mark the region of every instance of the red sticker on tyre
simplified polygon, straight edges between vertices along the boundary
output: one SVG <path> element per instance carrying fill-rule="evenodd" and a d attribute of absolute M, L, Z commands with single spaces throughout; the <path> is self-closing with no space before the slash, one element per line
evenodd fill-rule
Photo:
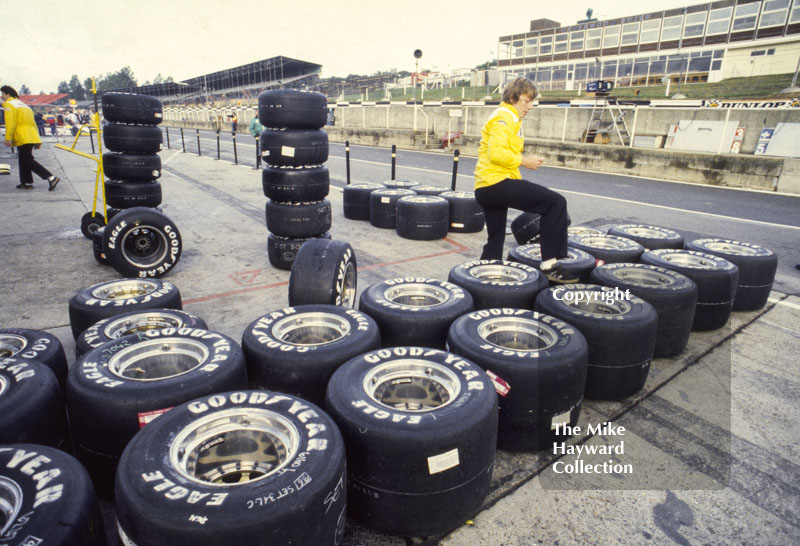
<path fill-rule="evenodd" d="M 138 420 L 140 429 L 154 420 L 154 419 L 172 409 L 174 407 L 169 407 L 161 409 L 145 412 L 138 413 Z"/>
<path fill-rule="evenodd" d="M 497 394 L 504 397 L 507 396 L 510 390 L 510 386 L 505 380 L 501 378 L 491 371 L 487 370 L 486 372 L 489 377 L 494 385 L 496 390 Z"/>

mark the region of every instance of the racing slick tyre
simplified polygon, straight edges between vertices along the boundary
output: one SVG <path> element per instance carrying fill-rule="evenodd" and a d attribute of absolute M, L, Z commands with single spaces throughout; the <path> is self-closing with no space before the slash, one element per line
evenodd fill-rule
<path fill-rule="evenodd" d="M 177 328 L 207 329 L 207 325 L 203 319 L 192 314 L 176 309 L 156 309 L 151 309 L 126 312 L 115 316 L 100 320 L 88 328 L 77 338 L 75 351 L 77 358 L 101 345 L 124 336 L 154 329 Z"/>
<path fill-rule="evenodd" d="M 109 206 L 121 209 L 126 209 L 137 206 L 146 207 L 156 207 L 162 203 L 162 188 L 160 182 L 156 181 L 148 182 L 124 182 L 112 180 L 106 180 L 104 184 L 106 202 Z"/>
<path fill-rule="evenodd" d="M 473 192 L 455 191 L 447 191 L 440 194 L 440 196 L 448 200 L 450 207 L 449 215 L 450 221 L 449 231 L 456 233 L 474 233 L 482 231 L 485 225 L 485 216 L 483 210 L 477 202 Z"/>
<path fill-rule="evenodd" d="M 439 196 L 448 190 L 447 188 L 438 186 L 428 185 L 418 185 L 411 188 L 417 195 L 432 196 Z"/>
<path fill-rule="evenodd" d="M 638 262 L 641 255 L 645 250 L 643 246 L 635 241 L 622 237 L 611 235 L 601 234 L 603 235 L 570 235 L 568 238 L 569 246 L 585 251 L 605 263 L 633 263 Z"/>
<path fill-rule="evenodd" d="M 676 271 L 690 278 L 696 283 L 698 291 L 697 303 L 692 327 L 692 331 L 702 331 L 715 330 L 724 326 L 730 317 L 736 293 L 739 274 L 738 267 L 726 259 L 706 253 L 689 250 L 663 249 L 645 252 L 642 256 L 642 263 Z"/>
<path fill-rule="evenodd" d="M 111 219 L 104 232 L 103 249 L 109 263 L 117 272 L 126 277 L 160 277 L 170 272 L 179 261 L 182 251 L 182 241 L 179 229 L 167 216 L 151 208 L 143 207 L 133 207 L 120 212 Z"/>
<path fill-rule="evenodd" d="M 101 264 L 107 266 L 109 265 L 106 255 L 103 249 L 103 238 L 105 231 L 105 225 L 95 231 L 92 236 L 93 252 L 96 260 Z"/>
<path fill-rule="evenodd" d="M 265 128 L 311 129 L 319 129 L 326 124 L 328 112 L 327 101 L 326 97 L 321 93 L 290 90 L 270 90 L 261 93 L 258 97 L 258 105 L 259 121 Z"/>
<path fill-rule="evenodd" d="M 588 346 L 584 336 L 572 326 L 556 318 L 528 310 L 509 308 L 476 310 L 459 318 L 450 327 L 447 344 L 450 351 L 472 361 L 486 371 L 495 383 L 499 402 L 498 449 L 514 451 L 538 451 L 567 438 L 562 429 L 556 434 L 557 424 L 576 426 L 580 414 L 587 372 Z"/>
<path fill-rule="evenodd" d="M 331 224 L 331 206 L 328 198 L 321 201 L 313 202 L 299 202 L 279 203 L 271 200 L 267 201 L 265 209 L 266 225 L 269 232 L 281 237 L 301 239 L 313 237 L 329 231 Z"/>
<path fill-rule="evenodd" d="M 633 224 L 622 224 L 613 226 L 608 230 L 608 234 L 626 238 L 637 242 L 643 246 L 646 250 L 651 250 L 667 248 L 680 249 L 684 246 L 684 237 L 675 231 L 669 229 L 656 226 Z"/>
<path fill-rule="evenodd" d="M 591 283 L 628 290 L 633 294 L 652 304 L 658 315 L 658 326 L 654 357 L 670 357 L 680 354 L 687 345 L 692 328 L 697 300 L 697 286 L 691 279 L 680 273 L 668 269 L 642 264 L 606 264 L 595 269 L 591 275 Z"/>
<path fill-rule="evenodd" d="M 1 515 L 0 540 L 4 544 L 18 544 L 26 546 L 33 546 L 37 544 L 69 546 L 102 546 L 107 543 L 101 514 L 89 475 L 77 460 L 69 454 L 51 447 L 26 443 L 15 443 L 0 446 L 0 496 L 3 500 Z"/>
<path fill-rule="evenodd" d="M 414 240 L 438 240 L 447 236 L 449 223 L 449 202 L 442 197 L 413 195 L 401 197 L 397 202 L 396 221 L 396 232 L 401 237 Z"/>
<path fill-rule="evenodd" d="M 268 235 L 267 248 L 267 254 L 268 260 L 273 267 L 285 270 L 291 270 L 292 265 L 297 254 L 304 243 L 313 239 L 307 238 L 297 239 L 277 236 L 271 233 Z M 316 236 L 317 239 L 331 239 L 331 234 L 329 232 Z"/>
<path fill-rule="evenodd" d="M 69 303 L 69 314 L 71 329 L 75 340 L 85 330 L 100 320 L 127 312 L 157 308 L 182 309 L 181 295 L 177 287 L 173 284 L 155 279 L 119 279 L 99 283 L 79 290 Z"/>
<path fill-rule="evenodd" d="M 28 443 L 46 445 L 65 450 L 69 450 L 69 442 L 63 397 L 56 378 L 52 371 L 44 364 L 35 360 L 13 357 L 0 359 L 0 445 L 14 443 Z M 0 503 L 0 514 L 2 514 L 2 503 Z"/>
<path fill-rule="evenodd" d="M 421 277 L 409 277 L 392 279 L 376 283 L 368 287 L 362 292 L 359 302 L 359 310 L 371 316 L 378 324 L 381 334 L 382 347 L 390 347 L 405 345 L 415 345 L 443 349 L 450 324 L 458 317 L 473 310 L 473 300 L 469 292 L 458 286 L 449 282 Z"/>
<path fill-rule="evenodd" d="M 116 478 L 115 506 L 119 532 L 124 544 L 147 546 L 190 544 L 194 546 L 240 546 L 262 544 L 335 546 L 341 543 L 345 529 L 346 484 L 344 444 L 340 433 L 330 417 L 311 403 L 289 395 L 265 391 L 242 390 L 200 397 L 174 408 L 138 433 L 123 452 Z"/>
<path fill-rule="evenodd" d="M 88 470 L 100 495 L 109 496 L 113 490 L 113 479 L 117 461 L 126 445 L 142 427 L 177 405 L 200 396 L 246 387 L 246 365 L 241 348 L 231 339 L 221 334 L 201 329 L 183 328 L 167 328 L 120 337 L 85 354 L 70 370 L 67 383 L 67 408 L 75 453 Z"/>
<path fill-rule="evenodd" d="M 739 276 L 732 311 L 751 311 L 760 309 L 766 305 L 773 283 L 777 268 L 778 259 L 775 253 L 771 250 L 755 244 L 727 239 L 708 238 L 692 241 L 686 244 L 685 248 L 721 257 L 736 265 L 739 270 Z"/>
<path fill-rule="evenodd" d="M 380 333 L 374 320 L 367 315 L 356 310 L 333 305 L 301 305 L 268 313 L 249 324 L 243 333 L 242 344 L 248 368 L 248 378 L 251 388 L 274 390 L 295 395 L 317 404 L 324 404 L 326 387 L 331 376 L 340 365 L 352 358 L 369 351 L 380 348 Z"/>
<path fill-rule="evenodd" d="M 511 223 L 510 227 L 513 235 L 518 245 L 525 245 L 537 241 L 540 233 L 540 222 L 541 218 L 540 214 L 523 212 L 516 217 Z"/>
<path fill-rule="evenodd" d="M 2 328 L 0 332 L 0 359 L 11 357 L 34 360 L 38 361 L 50 368 L 53 372 L 62 390 L 65 384 L 67 372 L 67 360 L 62 344 L 57 337 L 45 331 L 19 328 Z"/>
<path fill-rule="evenodd" d="M 153 154 L 111 153 L 105 153 L 102 158 L 103 164 L 103 170 L 106 177 L 115 180 L 119 180 L 127 182 L 148 182 L 156 180 L 161 176 L 162 165 L 160 156 Z"/>
<path fill-rule="evenodd" d="M 274 201 L 281 202 L 313 202 L 323 200 L 329 193 L 330 179 L 329 170 L 325 166 L 302 168 L 278 168 L 267 165 L 262 170 L 262 185 L 265 196 Z"/>
<path fill-rule="evenodd" d="M 476 365 L 454 354 L 420 347 L 396 347 L 367 353 L 349 360 L 335 372 L 327 388 L 326 408 L 342 432 L 347 453 L 349 514 L 357 521 L 386 533 L 403 536 L 427 536 L 452 531 L 475 514 L 488 494 L 494 460 L 497 431 L 497 397 L 489 377 Z"/>
<path fill-rule="evenodd" d="M 420 185 L 419 182 L 412 181 L 406 180 L 386 180 L 381 183 L 387 188 L 392 189 L 404 189 L 413 191 L 416 187 Z"/>
<path fill-rule="evenodd" d="M 281 130 L 265 129 L 260 136 L 259 141 L 263 161 L 268 165 L 276 167 L 297 167 L 315 165 L 320 165 L 328 160 L 329 150 L 328 134 L 319 129 L 293 129 Z"/>
<path fill-rule="evenodd" d="M 538 270 L 525 264 L 510 261 L 494 260 L 478 260 L 454 266 L 449 272 L 448 281 L 461 287 L 468 291 L 473 299 L 475 309 L 483 309 L 501 307 L 532 309 L 538 293 L 549 286 L 548 279 Z"/>
<path fill-rule="evenodd" d="M 567 228 L 568 236 L 580 235 L 595 236 L 600 236 L 607 235 L 603 231 L 585 226 L 576 226 Z"/>
<path fill-rule="evenodd" d="M 370 221 L 370 194 L 374 191 L 380 189 L 385 189 L 385 185 L 372 183 L 357 183 L 344 186 L 343 191 L 343 211 L 345 218 L 356 220 Z"/>
<path fill-rule="evenodd" d="M 113 152 L 148 153 L 158 153 L 162 149 L 163 135 L 161 130 L 158 126 L 136 125 L 130 125 L 115 123 L 106 123 L 103 127 L 103 141 L 106 148 Z"/>
<path fill-rule="evenodd" d="M 644 387 L 652 359 L 656 341 L 658 316 L 654 307 L 639 297 L 632 296 L 628 299 L 623 291 L 613 288 L 584 284 L 569 284 L 546 289 L 538 295 L 536 305 L 537 311 L 560 319 L 576 327 L 588 341 L 588 365 L 585 392 L 585 398 L 604 400 L 620 400 L 636 393 Z"/>
<path fill-rule="evenodd" d="M 113 92 L 105 92 L 101 99 L 103 117 L 106 121 L 121 123 L 157 125 L 163 121 L 163 108 L 160 100 L 152 96 Z"/>
<path fill-rule="evenodd" d="M 81 233 L 88 239 L 92 239 L 92 234 L 98 229 L 106 225 L 105 219 L 102 213 L 96 210 L 93 216 L 92 211 L 89 211 L 83 215 L 81 219 Z"/>
<path fill-rule="evenodd" d="M 588 282 L 591 271 L 595 268 L 596 260 L 593 256 L 586 252 L 572 247 L 568 247 L 568 255 L 566 259 L 559 260 L 561 266 L 561 270 L 571 276 L 575 276 L 582 282 Z M 507 256 L 507 261 L 517 262 L 529 265 L 538 269 L 541 265 L 542 260 L 541 255 L 541 249 L 539 244 L 527 244 L 511 249 Z"/>
<path fill-rule="evenodd" d="M 370 204 L 369 220 L 372 225 L 379 228 L 390 229 L 396 229 L 397 211 L 397 201 L 402 197 L 415 195 L 414 191 L 407 189 L 395 189 L 387 188 L 372 191 L 369 196 Z"/>
<path fill-rule="evenodd" d="M 309 304 L 326 304 L 347 307 L 354 307 L 356 299 L 357 281 L 357 261 L 353 250 L 348 242 L 325 239 L 310 239 L 302 245 L 293 262 L 289 279 L 288 298 L 290 306 Z"/>

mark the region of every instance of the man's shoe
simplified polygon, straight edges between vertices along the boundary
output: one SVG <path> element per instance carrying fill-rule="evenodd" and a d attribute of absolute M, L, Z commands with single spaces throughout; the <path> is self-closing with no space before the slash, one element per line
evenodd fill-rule
<path fill-rule="evenodd" d="M 61 179 L 55 175 L 53 178 L 49 180 L 49 191 L 53 191 Z"/>
<path fill-rule="evenodd" d="M 33 185 L 31 184 L 27 184 L 21 183 L 15 187 L 18 189 L 33 189 Z"/>

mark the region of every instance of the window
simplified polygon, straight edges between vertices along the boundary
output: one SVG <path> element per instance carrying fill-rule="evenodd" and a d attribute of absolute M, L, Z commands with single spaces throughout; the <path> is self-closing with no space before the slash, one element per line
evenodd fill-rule
<path fill-rule="evenodd" d="M 554 53 L 562 53 L 567 51 L 569 37 L 568 33 L 563 33 L 555 36 L 555 48 Z"/>
<path fill-rule="evenodd" d="M 688 38 L 702 36 L 704 31 L 707 13 L 704 11 L 687 15 L 683 34 L 684 38 Z"/>
<path fill-rule="evenodd" d="M 721 68 L 722 60 L 714 60 L 712 61 L 711 70 L 713 71 L 720 70 Z"/>
<path fill-rule="evenodd" d="M 665 18 L 663 22 L 663 27 L 661 35 L 661 42 L 675 40 L 680 38 L 682 23 L 683 25 L 683 15 Z"/>
<path fill-rule="evenodd" d="M 800 0 L 794 0 L 794 4 L 790 15 L 789 22 L 794 23 L 800 22 Z"/>
<path fill-rule="evenodd" d="M 760 6 L 760 2 L 753 3 L 737 6 L 734 16 L 732 31 L 740 31 L 755 29 L 756 20 Z"/>
<path fill-rule="evenodd" d="M 688 71 L 691 72 L 707 72 L 710 70 L 711 60 L 709 57 L 698 57 L 700 58 L 691 59 L 689 62 Z"/>
<path fill-rule="evenodd" d="M 601 76 L 604 79 L 612 79 L 616 78 L 617 62 L 616 60 L 614 61 L 607 61 L 603 63 L 603 66 Z"/>
<path fill-rule="evenodd" d="M 552 53 L 553 35 L 549 36 L 544 36 L 540 38 L 540 55 L 548 55 Z"/>
<path fill-rule="evenodd" d="M 766 52 L 765 50 L 754 50 L 756 51 L 751 51 L 750 55 L 751 57 L 764 56 Z"/>
<path fill-rule="evenodd" d="M 508 59 L 510 54 L 511 42 L 500 42 L 499 45 L 498 59 Z"/>
<path fill-rule="evenodd" d="M 730 19 L 732 11 L 731 7 L 720 9 L 710 11 L 706 35 L 710 35 L 723 34 L 728 32 L 730 25 Z"/>
<path fill-rule="evenodd" d="M 639 33 L 639 29 L 640 23 L 638 22 L 623 25 L 622 30 L 622 34 L 621 45 L 632 45 L 638 43 Z"/>
<path fill-rule="evenodd" d="M 652 19 L 654 20 L 643 21 L 640 39 L 640 43 L 648 43 L 657 42 L 659 38 L 659 33 L 661 26 L 661 19 Z"/>
<path fill-rule="evenodd" d="M 600 28 L 598 29 L 592 29 L 587 32 L 586 50 L 599 49 L 601 45 L 601 42 L 603 30 L 604 29 Z"/>
<path fill-rule="evenodd" d="M 759 28 L 774 26 L 781 26 L 785 23 L 790 0 L 767 0 L 764 4 L 759 24 Z"/>
<path fill-rule="evenodd" d="M 523 56 L 523 40 L 515 40 L 512 44 L 512 57 L 517 58 Z"/>
<path fill-rule="evenodd" d="M 537 55 L 538 45 L 538 38 L 534 37 L 535 38 L 529 38 L 526 40 L 525 53 L 525 57 L 532 57 Z"/>
<path fill-rule="evenodd" d="M 648 74 L 648 70 L 649 60 L 646 58 L 642 59 L 636 59 L 634 66 L 633 75 L 636 76 L 645 76 Z"/>
<path fill-rule="evenodd" d="M 615 47 L 619 46 L 620 25 L 615 25 L 613 26 L 606 27 L 603 40 L 603 48 L 608 48 Z"/>
<path fill-rule="evenodd" d="M 584 31 L 575 31 L 570 34 L 570 51 L 575 51 L 583 49 L 584 39 Z"/>

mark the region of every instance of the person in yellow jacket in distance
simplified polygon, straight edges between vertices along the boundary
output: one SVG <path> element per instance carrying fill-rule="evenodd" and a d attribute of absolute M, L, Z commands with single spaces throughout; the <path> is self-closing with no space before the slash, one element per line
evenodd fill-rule
<path fill-rule="evenodd" d="M 536 170 L 543 162 L 543 158 L 531 155 L 523 155 L 524 138 L 522 131 L 522 120 L 531 108 L 538 93 L 536 85 L 525 78 L 518 78 L 509 84 L 503 92 L 502 103 L 491 115 L 483 127 L 475 173 L 475 197 L 485 214 L 488 237 L 480 259 L 502 260 L 508 208 L 541 214 L 541 237 L 542 271 L 553 281 L 567 282 L 571 280 L 561 276 L 559 258 L 567 258 L 567 229 L 569 222 L 565 197 L 539 184 L 522 179 L 520 167 Z"/>
<path fill-rule="evenodd" d="M 20 184 L 16 188 L 23 189 L 33 189 L 33 172 L 49 182 L 49 191 L 54 190 L 60 179 L 52 174 L 43 166 L 34 160 L 33 149 L 41 147 L 41 141 L 32 110 L 20 100 L 17 91 L 8 85 L 0 87 L 0 93 L 2 97 L 6 128 L 5 139 L 5 147 L 17 147 L 18 152 Z"/>

